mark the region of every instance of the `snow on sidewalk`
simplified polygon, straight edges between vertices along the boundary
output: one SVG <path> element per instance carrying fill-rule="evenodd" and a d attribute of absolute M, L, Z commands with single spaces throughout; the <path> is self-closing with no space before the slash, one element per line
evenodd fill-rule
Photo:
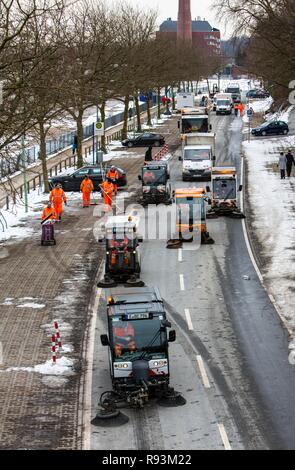
<path fill-rule="evenodd" d="M 294 200 L 295 180 L 294 176 L 289 179 L 281 180 L 277 166 L 279 153 L 295 147 L 295 136 L 275 138 L 260 140 L 254 140 L 249 143 L 244 141 L 243 146 L 248 166 L 248 192 L 249 202 L 254 216 L 253 227 L 257 236 L 261 251 L 261 258 L 266 260 L 262 269 L 265 283 L 274 297 L 279 307 L 287 325 L 295 333 L 295 312 L 294 308 L 295 276 L 295 207 Z"/>

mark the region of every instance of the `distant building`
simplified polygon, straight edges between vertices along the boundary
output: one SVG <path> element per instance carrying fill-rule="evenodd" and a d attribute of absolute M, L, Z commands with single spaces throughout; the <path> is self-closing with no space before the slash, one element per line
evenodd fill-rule
<path fill-rule="evenodd" d="M 201 50 L 206 54 L 215 55 L 221 55 L 221 38 L 220 31 L 216 28 L 211 27 L 208 21 L 203 20 L 199 17 L 192 21 L 191 17 L 190 0 L 179 0 L 179 6 L 178 21 L 174 21 L 170 18 L 169 18 L 161 24 L 159 31 L 157 33 L 157 37 L 162 37 L 177 41 L 187 41 L 192 43 L 197 48 Z"/>

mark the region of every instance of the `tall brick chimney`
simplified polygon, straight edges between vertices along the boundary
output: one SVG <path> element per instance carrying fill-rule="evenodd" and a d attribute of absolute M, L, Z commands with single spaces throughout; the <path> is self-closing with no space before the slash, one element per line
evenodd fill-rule
<path fill-rule="evenodd" d="M 187 41 L 192 42 L 192 22 L 191 13 L 190 0 L 179 0 L 178 24 L 177 31 L 177 37 L 179 41 Z"/>

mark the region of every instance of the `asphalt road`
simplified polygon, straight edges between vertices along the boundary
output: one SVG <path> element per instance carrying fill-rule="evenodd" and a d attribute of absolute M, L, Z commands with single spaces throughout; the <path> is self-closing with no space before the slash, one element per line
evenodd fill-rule
<path fill-rule="evenodd" d="M 165 250 L 165 240 L 145 241 L 142 247 L 142 277 L 147 285 L 157 285 L 166 303 L 168 315 L 177 333 L 177 341 L 170 346 L 171 373 L 171 383 L 187 399 L 187 405 L 177 408 L 162 408 L 152 403 L 143 410 L 124 410 L 131 420 L 124 427 L 110 428 L 91 427 L 91 449 L 98 449 L 266 449 L 291 449 L 295 447 L 295 368 L 288 363 L 288 335 L 258 278 L 250 259 L 245 242 L 241 221 L 221 218 L 208 223 L 210 234 L 215 240 L 215 245 L 200 247 L 197 251 L 177 250 Z M 240 172 L 241 162 L 241 121 L 233 116 L 213 117 L 213 129 L 217 134 L 217 165 L 235 164 Z M 92 414 L 93 418 L 100 393 L 111 388 L 108 366 L 108 351 L 100 345 L 99 334 L 106 332 L 105 303 L 101 300 L 97 318 L 93 369 Z M 175 188 L 192 184 L 181 181 L 181 165 L 178 161 L 176 151 L 172 164 L 171 180 Z"/>

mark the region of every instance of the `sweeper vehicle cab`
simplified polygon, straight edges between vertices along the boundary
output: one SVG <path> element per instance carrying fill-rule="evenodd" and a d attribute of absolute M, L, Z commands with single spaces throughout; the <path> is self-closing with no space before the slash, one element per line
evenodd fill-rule
<path fill-rule="evenodd" d="M 139 202 L 141 204 L 144 206 L 150 204 L 158 204 L 162 203 L 168 205 L 172 203 L 171 193 L 171 189 L 169 169 L 169 163 L 166 161 L 156 161 L 154 162 L 146 163 L 142 168 L 141 175 L 138 175 L 138 179 L 142 182 L 142 193 Z"/>
<path fill-rule="evenodd" d="M 109 362 L 112 385 L 112 391 L 105 391 L 100 398 L 100 406 L 94 424 L 104 426 L 106 420 L 118 417 L 118 409 L 127 406 L 135 408 L 141 408 L 152 399 L 158 400 L 158 404 L 164 406 L 179 406 L 185 404 L 185 400 L 169 386 L 170 378 L 169 344 L 176 340 L 176 334 L 167 318 L 166 309 L 158 289 L 153 287 L 135 288 L 129 289 L 123 288 L 110 289 L 107 306 L 107 314 L 108 334 L 101 335 L 101 344 L 109 349 Z"/>
<path fill-rule="evenodd" d="M 172 249 L 181 247 L 184 242 L 192 242 L 197 234 L 199 234 L 201 238 L 201 244 L 215 244 L 214 240 L 211 238 L 207 229 L 206 216 L 206 203 L 211 203 L 210 199 L 206 196 L 206 192 L 204 188 L 181 188 L 175 190 L 174 196 L 176 205 L 176 238 L 168 241 L 167 248 Z"/>
<path fill-rule="evenodd" d="M 124 216 L 113 216 L 109 217 L 105 225 L 105 235 L 100 241 L 105 243 L 106 254 L 105 265 L 105 274 L 103 279 L 98 283 L 98 287 L 111 287 L 115 286 L 119 283 L 126 283 L 127 286 L 142 286 L 145 284 L 140 280 L 141 264 L 140 259 L 139 244 L 144 240 L 137 234 L 139 221 L 136 217 L 123 215 Z"/>
<path fill-rule="evenodd" d="M 238 199 L 238 192 L 241 192 L 243 188 L 242 185 L 238 186 L 236 167 L 214 167 L 212 170 L 212 193 L 211 208 L 208 214 L 208 218 L 214 218 L 220 216 L 229 216 L 235 218 L 246 218 L 239 208 Z M 206 191 L 210 191 L 209 186 Z"/>

